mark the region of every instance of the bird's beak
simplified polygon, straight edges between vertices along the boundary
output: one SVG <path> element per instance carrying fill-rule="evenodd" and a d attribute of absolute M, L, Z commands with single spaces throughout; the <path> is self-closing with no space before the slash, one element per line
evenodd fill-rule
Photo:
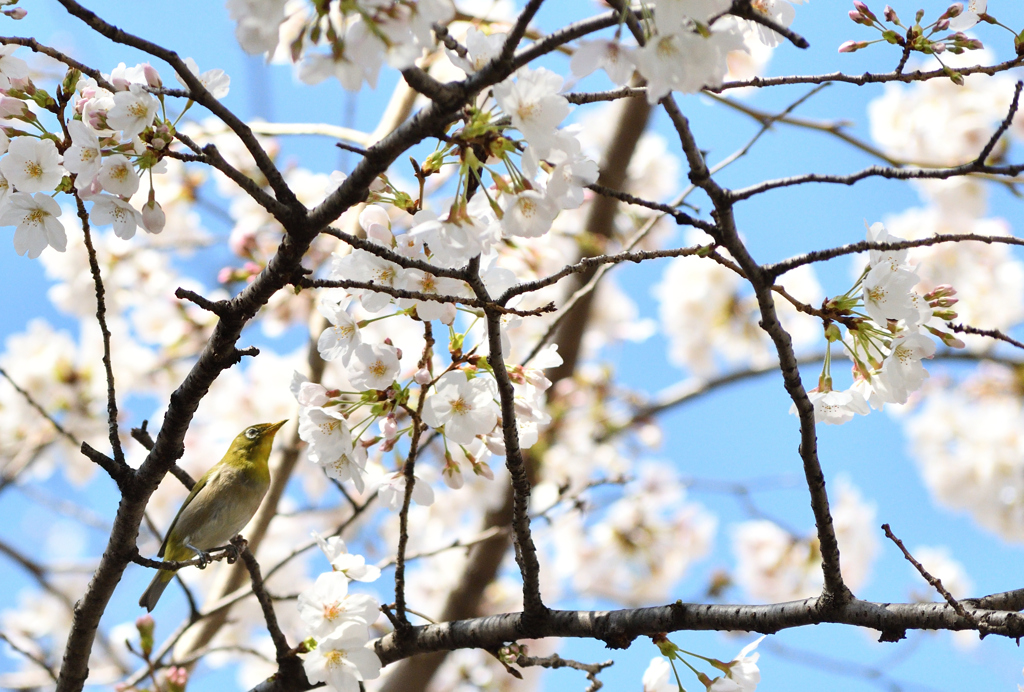
<path fill-rule="evenodd" d="M 286 419 L 270 425 L 267 429 L 264 434 L 267 435 L 267 434 L 272 435 L 286 423 L 287 423 L 289 419 Z"/>

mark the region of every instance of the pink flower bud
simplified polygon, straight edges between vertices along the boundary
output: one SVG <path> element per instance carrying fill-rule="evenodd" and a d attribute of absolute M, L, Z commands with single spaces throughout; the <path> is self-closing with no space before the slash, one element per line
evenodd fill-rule
<path fill-rule="evenodd" d="M 125 91 L 129 89 L 131 84 L 128 80 L 123 77 L 111 77 L 110 81 L 112 86 L 114 86 L 117 91 Z"/>
<path fill-rule="evenodd" d="M 234 280 L 235 272 L 234 268 L 230 267 L 224 267 L 219 270 L 217 279 L 218 283 L 225 284 L 229 283 Z"/>
<path fill-rule="evenodd" d="M 890 6 L 886 5 L 884 12 L 884 17 L 887 21 L 895 23 L 899 23 L 899 19 L 894 9 Z"/>
<path fill-rule="evenodd" d="M 951 5 L 941 17 L 942 18 L 952 18 L 960 16 L 963 12 L 963 3 L 958 2 Z"/>
<path fill-rule="evenodd" d="M 143 73 L 147 82 L 148 86 L 156 88 L 162 87 L 162 81 L 157 70 L 147 63 L 143 63 Z"/>
<path fill-rule="evenodd" d="M 386 439 L 390 440 L 394 439 L 397 434 L 398 428 L 397 422 L 393 415 L 388 415 L 381 423 L 381 429 Z"/>
<path fill-rule="evenodd" d="M 23 8 L 19 7 L 15 7 L 15 8 L 4 10 L 3 13 L 14 20 L 18 20 L 22 19 L 27 15 L 27 11 Z"/>
<path fill-rule="evenodd" d="M 924 298 L 928 301 L 939 299 L 945 297 L 953 296 L 957 294 L 956 290 L 952 285 L 946 284 L 937 285 L 930 293 L 925 294 Z"/>
<path fill-rule="evenodd" d="M 936 22 L 935 27 L 935 31 L 944 31 L 948 29 L 950 24 L 949 19 L 943 19 Z"/>
<path fill-rule="evenodd" d="M 486 462 L 473 463 L 473 468 L 474 474 L 482 477 L 488 480 L 494 480 L 494 475 L 493 471 Z"/>
<path fill-rule="evenodd" d="M 166 221 L 166 217 L 161 205 L 152 197 L 142 208 L 142 214 L 143 226 L 149 233 L 158 234 L 164 229 Z"/>
<path fill-rule="evenodd" d="M 0 97 L 0 117 L 5 117 L 26 116 L 29 112 L 27 106 L 22 100 L 6 96 Z"/>
<path fill-rule="evenodd" d="M 932 44 L 931 49 L 933 53 L 938 54 L 945 52 L 946 48 L 946 44 L 942 42 L 937 42 Z"/>
<path fill-rule="evenodd" d="M 442 476 L 443 480 L 448 487 L 457 490 L 464 486 L 464 478 L 459 466 L 456 462 L 452 461 L 445 466 L 442 472 Z"/>
<path fill-rule="evenodd" d="M 866 47 L 867 43 L 849 40 L 843 43 L 839 46 L 838 53 L 851 53 Z"/>
<path fill-rule="evenodd" d="M 417 370 L 413 377 L 414 380 L 417 384 L 424 385 L 428 384 L 432 379 L 430 372 L 426 368 L 422 368 Z"/>

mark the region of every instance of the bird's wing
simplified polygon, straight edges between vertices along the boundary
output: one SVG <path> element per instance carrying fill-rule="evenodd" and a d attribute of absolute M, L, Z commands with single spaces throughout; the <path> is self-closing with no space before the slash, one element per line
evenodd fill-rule
<path fill-rule="evenodd" d="M 158 558 L 164 558 L 167 543 L 179 519 L 184 511 L 206 485 L 212 473 L 216 467 L 212 468 L 197 481 L 181 506 L 166 533 L 158 553 Z"/>

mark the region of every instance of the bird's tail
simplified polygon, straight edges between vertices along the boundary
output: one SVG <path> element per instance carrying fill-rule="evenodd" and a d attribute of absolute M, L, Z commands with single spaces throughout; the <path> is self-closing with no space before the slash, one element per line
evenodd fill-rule
<path fill-rule="evenodd" d="M 175 572 L 170 570 L 159 570 L 146 590 L 142 595 L 139 601 L 139 605 L 147 609 L 147 611 L 152 612 L 163 592 L 174 576 Z"/>

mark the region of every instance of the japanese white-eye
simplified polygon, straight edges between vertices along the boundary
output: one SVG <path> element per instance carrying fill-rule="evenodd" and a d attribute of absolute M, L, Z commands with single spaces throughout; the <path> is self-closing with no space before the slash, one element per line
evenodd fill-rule
<path fill-rule="evenodd" d="M 247 428 L 234 439 L 224 457 L 197 481 L 173 520 L 157 556 L 169 561 L 184 561 L 214 548 L 227 544 L 253 517 L 270 485 L 270 477 L 268 461 L 275 434 L 286 421 L 258 424 Z M 152 611 L 164 590 L 175 574 L 174 570 L 160 569 L 140 599 L 139 605 Z"/>

